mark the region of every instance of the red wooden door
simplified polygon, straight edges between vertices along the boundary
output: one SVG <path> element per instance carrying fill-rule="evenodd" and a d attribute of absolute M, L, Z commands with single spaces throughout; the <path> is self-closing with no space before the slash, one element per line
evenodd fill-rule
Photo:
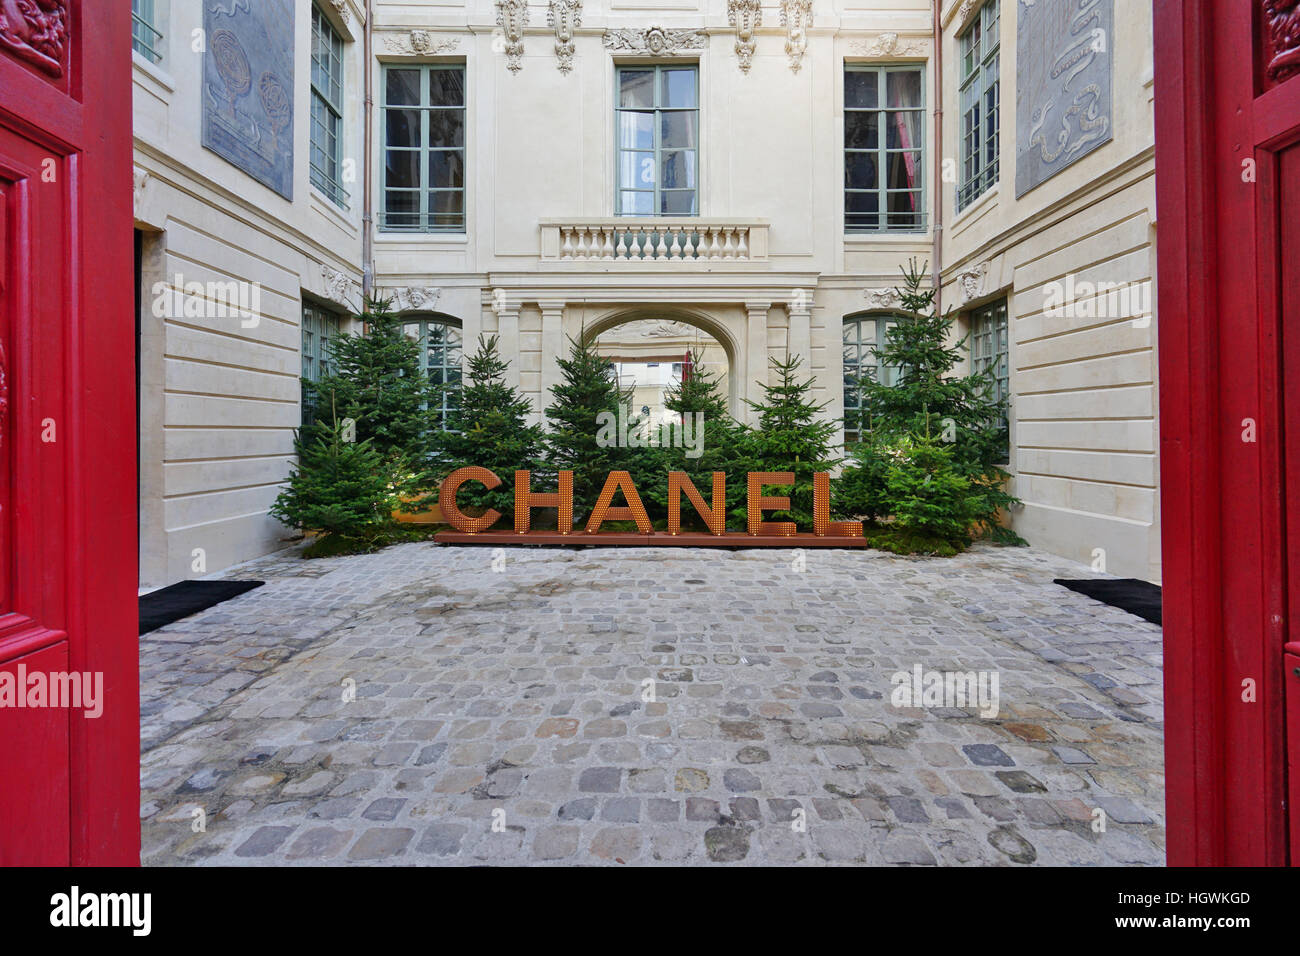
<path fill-rule="evenodd" d="M 1300 270 L 1295 262 L 1300 243 L 1300 0 L 1155 0 L 1162 546 L 1164 559 L 1165 707 L 1168 856 L 1170 864 L 1279 865 L 1294 861 L 1300 781 L 1288 776 L 1287 721 L 1296 727 L 1297 680 L 1288 678 L 1284 646 L 1300 638 Z"/>
<path fill-rule="evenodd" d="M 132 251 L 130 6 L 122 0 L 0 0 L 0 864 L 139 864 L 138 676 L 136 586 Z"/>

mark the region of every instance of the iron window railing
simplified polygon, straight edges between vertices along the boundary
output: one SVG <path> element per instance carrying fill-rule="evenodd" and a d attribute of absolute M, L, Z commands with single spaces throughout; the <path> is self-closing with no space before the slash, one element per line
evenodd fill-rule
<path fill-rule="evenodd" d="M 132 48 L 156 65 L 162 61 L 161 43 L 164 35 L 157 27 L 155 0 L 132 0 Z"/>
<path fill-rule="evenodd" d="M 987 0 L 959 41 L 960 53 L 961 179 L 957 195 L 957 207 L 959 212 L 995 185 L 999 177 L 1000 155 L 1000 83 L 999 0 Z"/>

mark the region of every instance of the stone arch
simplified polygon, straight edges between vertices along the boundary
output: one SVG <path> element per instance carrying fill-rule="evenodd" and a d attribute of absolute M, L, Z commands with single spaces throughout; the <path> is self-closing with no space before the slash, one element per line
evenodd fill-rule
<path fill-rule="evenodd" d="M 612 308 L 587 321 L 581 331 L 584 342 L 590 343 L 605 332 L 631 322 L 649 320 L 672 321 L 691 326 L 710 336 L 722 347 L 728 361 L 728 411 L 734 419 L 743 420 L 743 403 L 747 373 L 745 366 L 747 347 L 743 319 L 731 320 L 699 309 L 674 304 L 626 306 Z"/>

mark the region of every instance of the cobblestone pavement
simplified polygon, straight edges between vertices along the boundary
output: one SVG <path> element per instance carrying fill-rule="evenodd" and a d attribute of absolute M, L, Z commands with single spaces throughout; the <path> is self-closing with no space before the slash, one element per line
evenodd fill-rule
<path fill-rule="evenodd" d="M 265 580 L 266 586 L 141 638 L 144 864 L 915 864 L 1161 864 L 1164 858 L 1160 631 L 1142 620 L 1052 584 L 1052 577 L 1087 577 L 1088 569 L 1034 549 L 980 547 L 955 559 L 908 559 L 871 551 L 495 549 L 413 543 L 372 555 L 305 561 L 288 551 L 245 565 L 226 577 Z M 895 707 L 891 675 L 922 670 L 994 672 L 999 678 L 1000 712 L 987 719 L 974 707 Z"/>

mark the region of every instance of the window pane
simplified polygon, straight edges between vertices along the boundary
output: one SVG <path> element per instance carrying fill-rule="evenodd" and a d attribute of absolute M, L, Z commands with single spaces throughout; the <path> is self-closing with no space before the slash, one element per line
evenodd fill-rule
<path fill-rule="evenodd" d="M 412 228 L 420 225 L 419 215 L 420 197 L 419 192 L 409 191 L 387 190 L 385 194 L 385 222 L 389 227 Z"/>
<path fill-rule="evenodd" d="M 874 215 L 879 212 L 879 197 L 877 192 L 850 192 L 846 194 L 847 212 L 865 214 L 869 213 Z"/>
<path fill-rule="evenodd" d="M 462 188 L 464 184 L 464 169 L 463 152 L 458 151 L 434 151 L 430 153 L 429 162 L 429 184 L 433 187 L 443 187 Z"/>
<path fill-rule="evenodd" d="M 876 164 L 876 154 L 863 152 L 848 152 L 845 157 L 845 186 L 852 189 L 873 189 L 878 187 L 878 172 Z"/>
<path fill-rule="evenodd" d="M 387 140 L 386 144 L 391 147 L 419 147 L 420 114 L 419 110 L 399 109 L 389 109 L 385 111 Z"/>
<path fill-rule="evenodd" d="M 669 112 L 661 114 L 661 137 L 660 146 L 664 148 L 679 147 L 694 147 L 696 143 L 695 127 L 696 113 L 691 112 Z"/>
<path fill-rule="evenodd" d="M 620 94 L 619 103 L 620 107 L 645 108 L 651 108 L 655 105 L 653 99 L 654 93 L 653 84 L 655 75 L 653 70 L 622 70 L 619 75 L 620 79 Z"/>
<path fill-rule="evenodd" d="M 879 114 L 874 112 L 851 112 L 845 114 L 845 147 L 851 149 L 873 149 L 879 146 L 878 120 Z"/>
<path fill-rule="evenodd" d="M 661 74 L 660 107 L 686 107 L 693 108 L 697 106 L 696 78 L 698 73 L 693 69 L 665 69 Z"/>
<path fill-rule="evenodd" d="M 624 111 L 618 114 L 619 131 L 618 144 L 621 148 L 653 149 L 654 139 L 653 113 L 628 112 Z"/>
<path fill-rule="evenodd" d="M 429 147 L 459 147 L 464 145 L 464 112 L 458 109 L 440 109 L 430 111 L 428 115 L 429 129 Z"/>
<path fill-rule="evenodd" d="M 460 69 L 431 69 L 429 73 L 429 106 L 461 106 L 465 105 L 464 92 L 464 72 Z"/>
<path fill-rule="evenodd" d="M 386 74 L 386 103 L 390 105 L 420 105 L 420 71 L 416 69 L 387 69 Z"/>
<path fill-rule="evenodd" d="M 918 108 L 922 106 L 922 91 L 921 74 L 918 69 L 908 71 L 893 71 L 886 74 L 887 96 L 887 106 L 892 108 L 903 107 Z"/>
<path fill-rule="evenodd" d="M 850 70 L 845 72 L 845 108 L 875 108 L 879 106 L 878 97 L 878 73 L 858 70 Z"/>
<path fill-rule="evenodd" d="M 662 171 L 661 185 L 665 188 L 689 188 L 694 189 L 696 185 L 695 166 L 695 151 L 678 150 L 665 152 L 662 157 L 661 167 Z"/>
<path fill-rule="evenodd" d="M 886 187 L 890 189 L 912 189 L 919 188 L 921 184 L 921 172 L 920 155 L 918 151 L 903 153 L 887 153 L 886 170 Z"/>
<path fill-rule="evenodd" d="M 387 177 L 386 182 L 389 188 L 417 188 L 421 185 L 420 168 L 420 155 L 419 151 L 387 150 Z"/>
<path fill-rule="evenodd" d="M 653 188 L 656 182 L 655 175 L 656 171 L 653 152 L 636 152 L 624 151 L 619 153 L 620 165 L 620 185 L 625 187 L 646 188 Z"/>
<path fill-rule="evenodd" d="M 620 210 L 622 215 L 648 216 L 653 215 L 653 203 L 654 197 L 652 192 L 635 192 L 626 190 L 621 193 Z"/>
<path fill-rule="evenodd" d="M 673 190 L 661 192 L 661 214 L 669 216 L 691 216 L 696 214 L 695 205 L 695 190 Z"/>
<path fill-rule="evenodd" d="M 892 149 L 914 149 L 920 147 L 923 115 L 920 111 L 892 111 L 885 114 L 886 120 L 886 147 Z"/>
<path fill-rule="evenodd" d="M 464 195 L 462 190 L 438 190 L 431 191 L 429 200 L 430 212 L 435 216 L 435 224 L 447 225 L 454 224 L 459 224 L 464 210 Z"/>

